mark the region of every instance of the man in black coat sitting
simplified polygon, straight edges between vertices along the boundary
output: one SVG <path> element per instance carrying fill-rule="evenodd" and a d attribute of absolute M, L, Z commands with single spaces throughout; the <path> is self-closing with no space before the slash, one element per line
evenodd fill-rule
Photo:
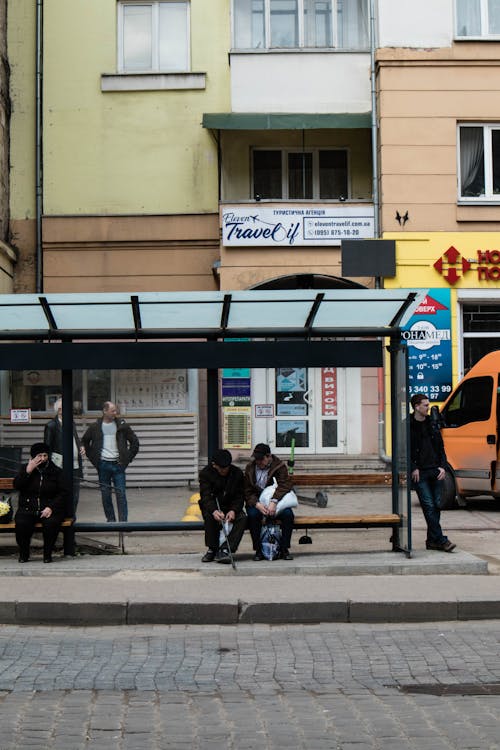
<path fill-rule="evenodd" d="M 244 503 L 243 472 L 237 467 L 232 464 L 232 455 L 228 450 L 220 449 L 215 451 L 210 463 L 199 472 L 200 491 L 200 499 L 199 504 L 205 524 L 205 542 L 208 548 L 201 562 L 212 562 L 229 563 L 230 559 L 226 543 L 220 544 L 219 540 L 222 524 L 229 523 L 233 525 L 227 535 L 231 553 L 236 552 L 246 527 L 246 516 L 243 510 Z"/>
<path fill-rule="evenodd" d="M 64 519 L 65 510 L 68 493 L 63 481 L 62 471 L 49 459 L 50 449 L 46 443 L 36 443 L 31 446 L 30 453 L 30 461 L 22 467 L 13 482 L 15 489 L 19 491 L 19 503 L 15 518 L 16 539 L 19 549 L 19 563 L 28 562 L 30 554 L 30 542 L 37 522 L 41 522 L 43 537 L 43 559 L 46 564 L 52 562 L 52 553 L 61 524 Z"/>

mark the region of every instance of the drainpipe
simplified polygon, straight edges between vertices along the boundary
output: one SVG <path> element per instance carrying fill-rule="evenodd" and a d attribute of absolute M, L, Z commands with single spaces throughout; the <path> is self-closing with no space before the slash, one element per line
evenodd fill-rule
<path fill-rule="evenodd" d="M 371 131 L 372 153 L 372 185 L 374 212 L 374 237 L 379 239 L 380 231 L 380 221 L 379 212 L 380 208 L 379 189 L 378 133 L 377 99 L 376 92 L 376 66 L 375 62 L 376 44 L 375 0 L 370 0 L 370 69 L 371 91 Z M 385 397 L 384 368 L 380 367 L 377 371 L 378 413 L 378 451 L 380 460 L 387 465 L 391 464 L 391 457 L 386 454 L 385 449 Z M 381 288 L 383 282 L 378 275 L 375 279 L 375 288 Z"/>
<path fill-rule="evenodd" d="M 43 265 L 42 240 L 43 183 L 43 154 L 42 150 L 43 138 L 43 124 L 42 120 L 43 112 L 42 105 L 43 71 L 43 0 L 37 0 L 36 5 L 36 109 L 35 132 L 36 147 L 35 166 L 36 177 L 35 196 L 36 230 L 36 293 L 43 293 Z"/>
<path fill-rule="evenodd" d="M 374 215 L 374 232 L 375 238 L 379 238 L 379 192 L 378 179 L 379 175 L 378 158 L 378 141 L 376 83 L 376 68 L 375 63 L 376 41 L 375 6 L 375 0 L 370 0 L 370 69 L 371 91 L 371 130 L 372 152 L 372 171 Z M 376 288 L 380 288 L 380 277 L 376 277 Z"/>

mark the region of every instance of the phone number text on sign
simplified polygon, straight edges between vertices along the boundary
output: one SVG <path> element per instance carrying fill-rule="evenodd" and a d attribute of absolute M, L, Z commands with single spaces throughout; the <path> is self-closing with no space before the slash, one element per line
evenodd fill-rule
<path fill-rule="evenodd" d="M 337 216 L 326 216 L 319 218 L 303 218 L 303 231 L 305 240 L 313 241 L 329 239 L 336 240 L 347 238 L 368 238 L 373 236 L 374 228 L 374 221 L 373 217 L 367 216 L 357 216 L 353 217 Z"/>

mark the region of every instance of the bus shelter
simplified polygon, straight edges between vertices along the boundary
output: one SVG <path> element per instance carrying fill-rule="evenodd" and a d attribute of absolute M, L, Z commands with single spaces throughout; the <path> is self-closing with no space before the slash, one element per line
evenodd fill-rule
<path fill-rule="evenodd" d="M 411 550 L 410 486 L 408 480 L 407 387 L 407 349 L 400 332 L 425 296 L 427 290 L 307 289 L 274 291 L 265 290 L 221 291 L 217 292 L 5 295 L 0 296 L 0 370 L 60 370 L 62 375 L 63 419 L 63 471 L 70 487 L 73 466 L 72 400 L 74 371 L 90 369 L 184 368 L 205 369 L 207 374 L 207 443 L 210 456 L 220 441 L 220 415 L 218 373 L 220 368 L 313 367 L 388 367 L 391 424 L 392 484 L 392 511 L 403 518 L 395 546 L 407 552 Z M 148 530 L 148 523 L 119 523 L 121 530 Z M 110 523 L 94 524 L 96 530 L 110 529 Z M 174 524 L 164 523 L 165 530 Z"/>

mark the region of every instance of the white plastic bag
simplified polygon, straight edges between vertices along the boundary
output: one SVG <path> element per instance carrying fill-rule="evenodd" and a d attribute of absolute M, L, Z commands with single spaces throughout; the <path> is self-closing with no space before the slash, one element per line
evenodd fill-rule
<path fill-rule="evenodd" d="M 287 508 L 293 508 L 298 506 L 298 500 L 297 496 L 293 490 L 292 490 L 287 493 L 278 501 L 276 509 L 276 515 L 277 515 Z M 273 484 L 263 489 L 258 501 L 267 507 L 268 507 L 269 503 L 273 497 L 277 484 L 276 479 L 273 477 Z"/>
<path fill-rule="evenodd" d="M 219 536 L 219 547 L 223 546 L 226 542 L 226 539 L 229 535 L 233 527 L 233 523 L 229 521 L 225 521 L 222 526 Z"/>

